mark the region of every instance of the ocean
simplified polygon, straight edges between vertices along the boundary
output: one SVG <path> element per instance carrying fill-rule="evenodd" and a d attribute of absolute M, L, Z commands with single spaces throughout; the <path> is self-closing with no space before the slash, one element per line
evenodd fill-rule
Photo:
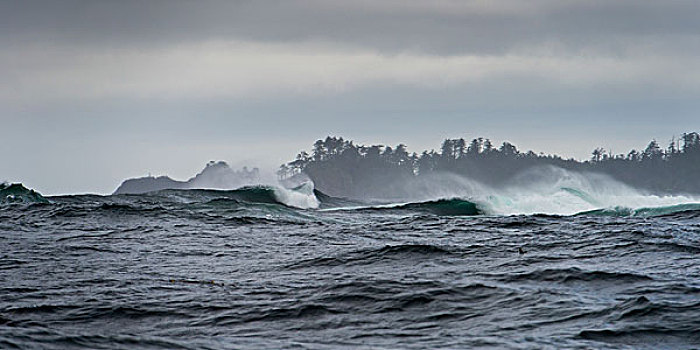
<path fill-rule="evenodd" d="M 567 349 L 700 349 L 700 204 L 684 202 L 652 206 L 608 206 L 571 213 L 494 211 L 494 203 L 505 203 L 503 198 L 492 199 L 491 205 L 458 198 L 399 203 L 362 203 L 315 193 L 259 186 L 229 191 L 201 190 L 168 190 L 140 195 L 80 195 L 8 200 L 0 208 L 0 349 Z M 587 193 L 568 188 L 551 206 L 560 208 L 565 196 L 586 200 Z"/>

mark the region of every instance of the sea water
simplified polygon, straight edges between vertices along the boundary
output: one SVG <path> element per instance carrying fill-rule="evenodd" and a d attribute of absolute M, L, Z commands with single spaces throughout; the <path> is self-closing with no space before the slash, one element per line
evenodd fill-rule
<path fill-rule="evenodd" d="M 517 349 L 685 349 L 700 348 L 700 208 L 691 202 L 640 209 L 613 205 L 568 215 L 495 213 L 493 208 L 512 210 L 527 203 L 516 196 L 479 202 L 453 198 L 393 205 L 358 203 L 304 190 L 297 194 L 270 187 L 252 187 L 231 191 L 188 190 L 164 191 L 142 195 L 49 197 L 47 201 L 13 201 L 0 205 L 0 349 L 272 349 L 398 349 L 472 348 Z M 585 195 L 565 188 L 573 200 L 585 200 Z"/>

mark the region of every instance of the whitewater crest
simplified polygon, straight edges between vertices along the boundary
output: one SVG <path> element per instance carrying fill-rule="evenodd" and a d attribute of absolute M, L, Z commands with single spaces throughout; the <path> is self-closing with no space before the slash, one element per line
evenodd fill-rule
<path fill-rule="evenodd" d="M 136 208 L 145 201 L 157 205 L 182 204 L 217 210 L 252 210 L 266 215 L 283 216 L 315 215 L 312 211 L 318 211 L 320 215 L 325 212 L 371 213 L 404 216 L 423 215 L 446 216 L 501 216 L 542 214 L 546 215 L 569 216 L 652 217 L 684 213 L 694 215 L 700 214 L 700 200 L 690 196 L 659 196 L 644 194 L 626 186 L 576 174 L 551 182 L 548 186 L 532 184 L 526 186 L 505 188 L 498 191 L 489 188 L 490 193 L 476 193 L 442 197 L 419 200 L 386 202 L 364 201 L 330 196 L 314 188 L 314 183 L 308 182 L 291 189 L 279 186 L 267 185 L 244 186 L 233 190 L 189 189 L 170 189 L 136 195 L 132 194 L 100 197 L 99 201 L 118 206 L 136 202 Z M 35 203 L 51 203 L 48 198 L 19 184 L 0 183 L 0 204 Z M 63 199 L 70 198 L 94 201 L 94 196 L 62 196 Z M 470 188 L 488 189 L 471 184 Z M 298 210 L 309 211 L 304 215 Z"/>
<path fill-rule="evenodd" d="M 666 206 L 633 208 L 617 206 L 610 208 L 599 209 L 578 213 L 575 215 L 588 216 L 594 216 L 631 217 L 646 217 L 663 216 L 684 213 L 700 213 L 700 203 L 686 203 L 684 204 L 670 205 Z"/>
<path fill-rule="evenodd" d="M 587 213 L 607 213 L 614 212 L 618 215 L 639 216 L 692 208 L 695 203 L 700 203 L 700 199 L 689 195 L 654 195 L 633 188 L 602 174 L 574 172 L 555 167 L 540 167 L 528 170 L 513 177 L 509 182 L 496 188 L 453 174 L 439 174 L 416 181 L 408 182 L 405 186 L 404 195 L 416 197 L 408 203 L 409 207 L 415 207 L 420 203 L 427 203 L 441 201 L 445 204 L 450 200 L 456 199 L 473 204 L 479 214 L 490 215 L 526 215 L 541 214 L 566 216 Z"/>
<path fill-rule="evenodd" d="M 314 209 L 318 208 L 320 201 L 314 196 L 313 187 L 306 189 L 286 189 L 278 186 L 266 185 L 255 185 L 251 186 L 246 186 L 231 190 L 201 189 L 169 189 L 137 195 L 132 194 L 120 195 L 115 195 L 116 198 L 123 198 L 131 200 L 141 198 L 149 198 L 156 201 L 161 201 L 185 204 L 190 204 L 215 205 L 220 206 L 225 203 L 244 205 L 279 205 L 292 208 L 301 209 Z"/>
<path fill-rule="evenodd" d="M 638 194 L 634 196 L 616 196 L 609 194 L 605 196 L 578 188 L 563 186 L 544 193 L 521 192 L 449 197 L 423 200 L 395 202 L 366 202 L 330 196 L 314 188 L 313 183 L 309 182 L 292 189 L 269 185 L 246 186 L 233 190 L 208 190 L 204 189 L 182 190 L 167 190 L 156 192 L 150 195 L 163 195 L 182 203 L 219 204 L 229 202 L 237 204 L 264 205 L 278 205 L 290 208 L 323 212 L 358 212 L 401 215 L 470 216 L 480 215 L 493 216 L 528 215 L 540 214 L 561 216 L 580 215 L 603 216 L 657 216 L 689 211 L 700 211 L 700 201 L 690 197 L 663 197 Z M 635 203 L 649 203 L 650 205 L 631 205 Z"/>
<path fill-rule="evenodd" d="M 276 186 L 272 187 L 274 195 L 282 203 L 288 206 L 303 209 L 315 209 L 319 208 L 320 202 L 315 194 L 314 187 L 312 182 L 307 182 L 293 189 L 288 189 Z"/>
<path fill-rule="evenodd" d="M 27 203 L 48 203 L 49 201 L 39 193 L 31 189 L 28 189 L 20 183 L 15 183 L 11 184 L 5 182 L 0 184 L 0 204 Z"/>

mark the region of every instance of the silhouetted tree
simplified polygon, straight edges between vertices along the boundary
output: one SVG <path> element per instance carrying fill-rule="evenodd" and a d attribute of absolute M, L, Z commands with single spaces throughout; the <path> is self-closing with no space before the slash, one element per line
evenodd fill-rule
<path fill-rule="evenodd" d="M 508 142 L 503 142 L 503 143 L 499 149 L 499 151 L 503 156 L 508 157 L 513 157 L 517 156 L 518 152 L 517 148 L 515 146 Z"/>
<path fill-rule="evenodd" d="M 643 152 L 642 155 L 642 159 L 645 160 L 659 160 L 664 157 L 663 156 L 663 152 L 656 141 L 657 140 L 652 140 Z"/>
<path fill-rule="evenodd" d="M 605 151 L 604 150 L 604 149 L 599 147 L 599 148 L 594 149 L 592 153 L 592 156 L 591 160 L 595 162 L 599 162 L 601 159 L 601 158 Z"/>
<path fill-rule="evenodd" d="M 468 155 L 473 158 L 479 155 L 479 154 L 481 150 L 481 145 L 479 140 L 477 139 L 473 139 L 470 143 L 467 152 Z"/>

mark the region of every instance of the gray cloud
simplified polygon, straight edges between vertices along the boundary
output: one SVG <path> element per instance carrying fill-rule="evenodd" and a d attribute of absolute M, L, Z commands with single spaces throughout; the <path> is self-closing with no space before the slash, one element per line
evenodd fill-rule
<path fill-rule="evenodd" d="M 700 4 L 696 1 L 548 1 L 448 1 L 425 2 L 416 0 L 402 1 L 205 1 L 30 1 L 7 1 L 0 4 L 1 38 L 5 45 L 24 43 L 30 41 L 48 43 L 65 42 L 84 45 L 158 46 L 210 40 L 235 40 L 285 42 L 306 41 L 324 41 L 368 48 L 389 53 L 411 51 L 433 54 L 498 54 L 539 45 L 556 45 L 575 51 L 591 49 L 612 50 L 634 43 L 673 38 L 680 48 L 700 32 Z"/>
<path fill-rule="evenodd" d="M 210 159 L 242 160 L 251 165 L 273 165 L 292 158 L 297 150 L 330 133 L 363 142 L 405 143 L 415 151 L 439 146 L 442 137 L 488 137 L 515 142 L 521 148 L 585 158 L 592 147 L 601 146 L 620 152 L 645 145 L 653 136 L 663 142 L 675 134 L 696 128 L 700 88 L 700 3 L 696 1 L 450 0 L 260 1 L 76 1 L 0 1 L 0 125 L 3 131 L 0 148 L 7 151 L 0 165 L 0 180 L 22 181 L 47 193 L 94 191 L 111 192 L 122 178 L 153 172 L 187 179 Z"/>

